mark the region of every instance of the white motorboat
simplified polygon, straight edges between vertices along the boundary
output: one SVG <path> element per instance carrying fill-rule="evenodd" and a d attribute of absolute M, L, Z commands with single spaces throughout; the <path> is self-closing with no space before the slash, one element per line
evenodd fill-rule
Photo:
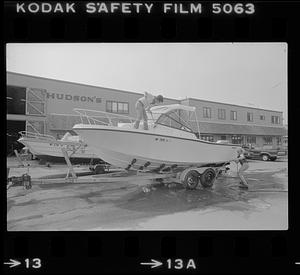
<path fill-rule="evenodd" d="M 200 139 L 199 126 L 195 110 L 195 107 L 177 104 L 156 106 L 151 108 L 151 112 L 149 116 L 149 130 L 135 129 L 133 126 L 134 119 L 127 118 L 131 122 L 123 123 L 117 123 L 111 118 L 109 113 L 82 109 L 73 109 L 80 114 L 82 123 L 74 125 L 73 129 L 78 135 L 82 136 L 89 146 L 93 147 L 97 155 L 106 162 L 118 167 L 127 169 L 167 171 L 175 167 L 182 168 L 221 165 L 237 158 L 237 149 L 240 147 L 230 144 L 221 144 L 205 141 Z M 108 123 L 104 125 L 103 121 L 96 119 L 100 112 L 106 116 Z M 120 116 L 121 119 L 125 116 Z"/>
<path fill-rule="evenodd" d="M 97 155 L 93 151 L 85 142 L 83 142 L 79 136 L 73 136 L 68 132 L 59 140 L 55 139 L 53 136 L 23 131 L 18 133 L 22 136 L 17 140 L 22 144 L 29 149 L 29 150 L 36 158 L 48 161 L 55 162 L 65 162 L 65 158 L 61 149 L 64 148 L 66 151 L 72 163 L 87 163 L 91 161 L 91 159 L 99 159 Z"/>

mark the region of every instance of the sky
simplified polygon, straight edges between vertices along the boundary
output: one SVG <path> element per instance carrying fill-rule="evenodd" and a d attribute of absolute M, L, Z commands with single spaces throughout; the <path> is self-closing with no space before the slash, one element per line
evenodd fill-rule
<path fill-rule="evenodd" d="M 177 99 L 183 99 L 187 97 L 280 111 L 283 112 L 284 124 L 287 124 L 287 43 L 281 43 L 90 43 L 66 44 L 13 43 L 7 45 L 7 71 L 20 73 L 68 81 L 141 93 L 147 91 L 155 95 L 160 94 L 166 97 Z"/>

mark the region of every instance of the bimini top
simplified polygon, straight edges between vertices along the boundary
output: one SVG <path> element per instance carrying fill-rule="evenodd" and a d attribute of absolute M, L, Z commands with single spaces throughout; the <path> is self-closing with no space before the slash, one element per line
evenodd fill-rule
<path fill-rule="evenodd" d="M 157 125 L 163 125 L 164 127 L 168 127 L 192 133 L 194 134 L 197 133 L 199 134 L 199 127 L 196 115 L 196 108 L 192 106 L 183 105 L 179 104 L 173 104 L 169 105 L 164 105 L 152 107 L 148 119 L 152 120 L 153 123 Z M 193 115 L 195 120 L 197 129 L 195 129 L 191 122 L 193 118 Z M 192 115 L 188 114 L 192 111 Z M 179 112 L 183 110 L 185 112 Z"/>
<path fill-rule="evenodd" d="M 151 112 L 159 114 L 164 114 L 174 110 L 182 110 L 194 112 L 196 108 L 192 106 L 183 105 L 181 104 L 171 104 L 169 105 L 161 105 L 155 106 L 150 109 L 151 111 Z"/>

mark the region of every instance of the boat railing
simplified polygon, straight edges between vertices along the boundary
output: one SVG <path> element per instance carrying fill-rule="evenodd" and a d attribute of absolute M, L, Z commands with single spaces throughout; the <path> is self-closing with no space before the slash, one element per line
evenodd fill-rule
<path fill-rule="evenodd" d="M 103 125 L 116 126 L 118 122 L 129 123 L 133 123 L 136 119 L 129 116 L 114 113 L 110 113 L 108 112 L 95 110 L 83 109 L 75 108 L 74 111 L 79 114 L 80 118 L 82 124 L 97 125 Z"/>
<path fill-rule="evenodd" d="M 18 133 L 22 136 L 20 137 L 33 138 L 34 138 L 42 140 L 51 140 L 55 141 L 56 140 L 53 136 L 44 134 L 42 134 L 34 132 L 25 131 L 21 131 Z"/>

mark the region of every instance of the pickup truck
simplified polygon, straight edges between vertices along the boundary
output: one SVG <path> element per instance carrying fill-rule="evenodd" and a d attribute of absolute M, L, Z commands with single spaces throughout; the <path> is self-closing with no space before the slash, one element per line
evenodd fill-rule
<path fill-rule="evenodd" d="M 266 145 L 259 147 L 247 146 L 243 146 L 243 147 L 248 153 L 246 156 L 246 158 L 253 159 L 257 159 L 265 161 L 272 160 L 270 161 L 275 161 L 278 157 L 282 157 L 287 155 L 287 152 L 283 149 L 278 146 Z"/>

